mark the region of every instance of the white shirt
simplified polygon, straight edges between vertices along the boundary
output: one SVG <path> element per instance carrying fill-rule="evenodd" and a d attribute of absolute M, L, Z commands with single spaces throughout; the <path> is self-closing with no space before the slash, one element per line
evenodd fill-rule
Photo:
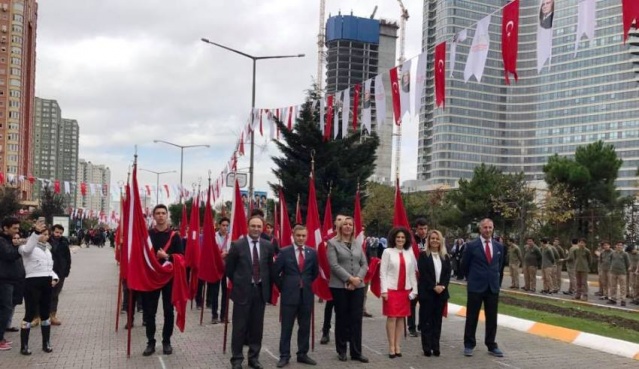
<path fill-rule="evenodd" d="M 215 233 L 216 241 L 217 244 L 221 252 L 228 252 L 228 240 L 229 236 L 228 232 L 226 236 L 222 236 L 219 232 L 219 231 Z"/>
<path fill-rule="evenodd" d="M 436 280 L 436 284 L 439 284 L 440 280 L 441 272 L 442 268 L 442 264 L 439 253 L 435 253 L 431 252 L 432 257 L 433 261 L 435 274 Z"/>

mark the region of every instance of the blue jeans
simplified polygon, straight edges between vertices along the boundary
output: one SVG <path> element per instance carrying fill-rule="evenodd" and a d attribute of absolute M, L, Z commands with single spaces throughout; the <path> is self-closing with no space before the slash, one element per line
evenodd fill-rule
<path fill-rule="evenodd" d="M 0 282 L 0 341 L 4 339 L 4 335 L 6 328 L 6 323 L 10 316 L 12 312 L 13 308 L 13 291 L 14 287 L 12 283 L 8 282 Z"/>

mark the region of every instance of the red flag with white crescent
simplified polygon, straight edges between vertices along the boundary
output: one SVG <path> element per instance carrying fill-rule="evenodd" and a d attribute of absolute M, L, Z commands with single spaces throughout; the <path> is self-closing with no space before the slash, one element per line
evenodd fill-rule
<path fill-rule="evenodd" d="M 355 237 L 357 241 L 361 243 L 363 251 L 366 251 L 366 245 L 364 241 L 364 230 L 361 212 L 361 208 L 360 193 L 358 188 L 355 198 L 354 211 L 354 227 Z"/>
<path fill-rule="evenodd" d="M 502 33 L 501 37 L 502 41 L 502 57 L 504 66 L 505 78 L 506 84 L 510 85 L 509 74 L 513 74 L 517 82 L 518 76 L 516 69 L 517 65 L 518 43 L 519 13 L 519 0 L 515 0 L 504 7 L 503 11 L 502 26 Z"/>
<path fill-rule="evenodd" d="M 401 104 L 399 88 L 398 73 L 398 66 L 391 68 L 389 72 L 392 89 L 391 88 L 394 116 L 396 125 L 401 125 Z"/>
<path fill-rule="evenodd" d="M 235 241 L 241 238 L 246 236 L 248 232 L 247 220 L 244 205 L 239 188 L 239 184 L 236 178 L 235 183 L 234 199 L 232 205 L 232 219 L 229 232 L 231 236 L 231 241 Z"/>
<path fill-rule="evenodd" d="M 320 271 L 320 275 L 313 283 L 313 292 L 319 297 L 325 300 L 333 300 L 328 286 L 328 282 L 330 274 L 326 274 L 326 268 L 328 264 L 326 245 L 322 238 L 321 225 L 319 221 L 319 214 L 317 204 L 316 194 L 313 173 L 309 178 L 309 192 L 306 225 L 308 231 L 307 244 L 317 250 L 318 254 L 318 262 Z"/>
<path fill-rule="evenodd" d="M 199 232 L 200 229 L 199 224 L 199 196 L 194 196 L 192 202 L 191 212 L 188 231 L 187 244 L 185 255 L 186 266 L 190 268 L 189 288 L 189 295 L 190 299 L 194 299 L 197 293 L 198 277 L 198 271 L 200 255 Z"/>
<path fill-rule="evenodd" d="M 279 210 L 278 215 L 279 235 L 280 247 L 282 248 L 293 244 L 292 230 L 291 229 L 290 220 L 284 195 L 282 190 L 280 187 L 279 196 Z"/>
<path fill-rule="evenodd" d="M 333 237 L 333 229 L 332 210 L 330 194 L 327 197 L 325 208 L 324 218 L 323 223 L 323 232 L 324 240 L 327 240 Z"/>
<path fill-rule="evenodd" d="M 212 189 L 210 185 L 207 192 L 207 199 L 204 216 L 204 225 L 199 266 L 198 276 L 200 279 L 209 283 L 215 283 L 221 280 L 224 275 L 225 268 L 222 258 L 221 252 L 217 244 L 215 234 L 215 230 L 211 205 Z"/>
<path fill-rule="evenodd" d="M 445 82 L 446 74 L 445 72 L 446 68 L 445 64 L 446 54 L 446 42 L 442 42 L 435 47 L 435 83 L 436 105 L 438 107 L 445 107 Z"/>
<path fill-rule="evenodd" d="M 622 0 L 623 14 L 623 22 L 624 42 L 626 42 L 628 37 L 629 31 L 635 21 L 635 28 L 639 28 L 639 1 L 635 0 Z"/>
<path fill-rule="evenodd" d="M 411 229 L 403 202 L 400 188 L 399 183 L 399 179 L 397 179 L 396 182 L 394 211 L 393 226 L 397 227 L 400 226 L 405 228 L 409 230 Z M 417 260 L 419 256 L 419 249 L 413 237 L 411 237 L 411 242 L 413 251 Z"/>

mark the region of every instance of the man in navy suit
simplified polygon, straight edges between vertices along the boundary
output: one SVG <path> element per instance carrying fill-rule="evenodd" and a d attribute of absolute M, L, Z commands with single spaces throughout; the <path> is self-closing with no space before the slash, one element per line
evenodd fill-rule
<path fill-rule="evenodd" d="M 467 286 L 467 311 L 464 336 L 464 356 L 472 356 L 476 343 L 475 336 L 480 310 L 483 303 L 485 314 L 485 343 L 490 354 L 497 357 L 503 357 L 503 352 L 499 349 L 495 340 L 497 328 L 497 317 L 500 286 L 500 272 L 503 267 L 505 255 L 503 245 L 492 238 L 494 227 L 492 219 L 485 218 L 480 223 L 480 237 L 467 244 L 462 259 L 462 269 L 468 281 Z"/>
<path fill-rule="evenodd" d="M 298 322 L 298 341 L 297 362 L 316 366 L 315 361 L 308 356 L 311 318 L 314 299 L 312 288 L 313 281 L 317 278 L 319 271 L 317 253 L 315 249 L 305 245 L 307 237 L 307 228 L 301 225 L 296 225 L 293 230 L 294 240 L 293 246 L 283 248 L 277 256 L 275 264 L 275 273 L 278 277 L 277 282 L 281 292 L 281 318 L 280 357 L 277 367 L 282 368 L 289 364 L 290 356 L 290 343 L 294 324 L 296 317 Z"/>

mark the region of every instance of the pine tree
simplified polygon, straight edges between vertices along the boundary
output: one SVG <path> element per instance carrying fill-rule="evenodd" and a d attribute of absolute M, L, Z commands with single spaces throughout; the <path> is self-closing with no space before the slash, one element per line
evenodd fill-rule
<path fill-rule="evenodd" d="M 272 158 L 277 168 L 272 171 L 281 182 L 290 214 L 295 214 L 294 208 L 299 193 L 304 221 L 306 217 L 306 209 L 308 202 L 308 187 L 312 156 L 314 156 L 315 182 L 319 209 L 323 209 L 330 188 L 332 187 L 331 197 L 333 214 L 353 214 L 354 197 L 359 183 L 362 192 L 375 168 L 376 150 L 380 142 L 376 134 L 362 136 L 360 131 L 349 133 L 346 138 L 335 140 L 324 141 L 319 125 L 319 111 L 312 111 L 312 100 L 317 97 L 311 91 L 299 118 L 291 131 L 281 122 L 276 122 L 283 140 L 275 142 L 283 156 Z M 270 183 L 271 188 L 277 193 L 280 184 Z M 366 196 L 362 196 L 362 204 Z"/>

